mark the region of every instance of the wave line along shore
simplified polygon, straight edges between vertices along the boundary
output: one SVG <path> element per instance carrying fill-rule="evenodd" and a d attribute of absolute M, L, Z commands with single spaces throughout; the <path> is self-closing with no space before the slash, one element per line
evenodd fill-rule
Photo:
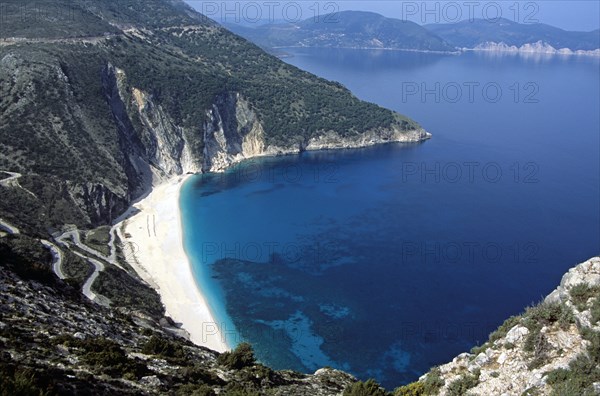
<path fill-rule="evenodd" d="M 207 300 L 195 280 L 189 259 L 184 248 L 183 233 L 179 200 L 181 188 L 188 176 L 179 176 L 153 188 L 149 195 L 132 205 L 138 212 L 115 226 L 126 251 L 127 261 L 136 271 L 141 278 L 157 290 L 166 309 L 166 313 L 188 333 L 192 342 L 219 352 L 230 350 L 221 334 L 220 328 L 209 308 Z"/>

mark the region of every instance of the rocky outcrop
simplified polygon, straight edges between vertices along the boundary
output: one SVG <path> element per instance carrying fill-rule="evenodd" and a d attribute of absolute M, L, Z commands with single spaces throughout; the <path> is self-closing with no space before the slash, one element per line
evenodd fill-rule
<path fill-rule="evenodd" d="M 325 133 L 317 137 L 310 139 L 305 150 L 335 149 L 344 148 L 353 148 L 366 147 L 378 144 L 393 142 L 416 142 L 428 139 L 432 135 L 423 129 L 419 129 L 407 131 L 402 130 L 397 127 L 386 129 L 379 129 L 371 130 L 363 134 L 350 137 L 342 137 L 333 132 Z"/>
<path fill-rule="evenodd" d="M 192 152 L 187 140 L 185 128 L 177 125 L 173 119 L 160 105 L 156 103 L 151 95 L 129 84 L 125 71 L 108 64 L 103 72 L 103 84 L 108 103 L 121 137 L 121 149 L 126 155 L 128 163 L 127 170 L 129 180 L 137 196 L 142 191 L 147 190 L 152 184 L 173 176 L 185 173 L 200 171 L 200 155 Z"/>
<path fill-rule="evenodd" d="M 509 45 L 503 42 L 488 42 L 482 43 L 472 48 L 463 48 L 463 50 L 499 52 L 503 52 L 525 54 L 537 54 L 560 55 L 575 55 L 600 56 L 600 49 L 590 50 L 572 50 L 568 48 L 555 48 L 551 45 L 542 41 L 538 41 L 533 43 L 526 43 L 521 46 Z"/>
<path fill-rule="evenodd" d="M 244 159 L 262 155 L 265 151 L 265 141 L 263 128 L 255 112 L 251 109 L 250 104 L 237 93 L 226 93 L 217 97 L 212 109 L 207 112 L 207 120 L 204 125 L 204 161 L 203 170 L 208 171 L 221 171 L 231 165 Z"/>
<path fill-rule="evenodd" d="M 87 216 L 89 224 L 100 224 L 104 222 L 112 220 L 127 209 L 129 202 L 124 196 L 117 194 L 107 187 L 102 184 L 86 183 L 80 184 L 67 182 L 67 190 L 72 200 L 78 207 L 83 209 L 83 213 Z"/>
<path fill-rule="evenodd" d="M 364 133 L 347 136 L 341 136 L 333 131 L 323 132 L 303 143 L 283 146 L 266 145 L 264 129 L 250 103 L 238 93 L 226 93 L 217 98 L 211 110 L 207 112 L 207 120 L 204 126 L 204 158 L 203 171 L 216 172 L 222 171 L 230 166 L 243 160 L 255 157 L 293 154 L 308 150 L 334 149 L 367 147 L 372 145 L 393 142 L 416 142 L 429 139 L 432 135 L 422 129 L 418 129 L 406 131 L 395 125 L 389 128 L 379 128 L 370 130 Z"/>
<path fill-rule="evenodd" d="M 590 344 L 585 332 L 600 332 L 600 324 L 597 317 L 592 318 L 593 305 L 600 306 L 600 267 L 600 257 L 595 257 L 575 267 L 563 276 L 560 286 L 549 295 L 540 305 L 528 309 L 524 314 L 507 320 L 490 338 L 486 344 L 458 356 L 449 363 L 440 366 L 420 379 L 424 383 L 434 378 L 440 386 L 438 390 L 440 395 L 453 395 L 468 391 L 468 395 L 517 395 L 528 394 L 545 395 L 552 394 L 553 387 L 548 380 L 551 374 L 557 370 L 570 370 L 570 364 L 582 356 L 588 356 Z M 600 382 L 591 384 L 590 391 L 600 390 Z"/>

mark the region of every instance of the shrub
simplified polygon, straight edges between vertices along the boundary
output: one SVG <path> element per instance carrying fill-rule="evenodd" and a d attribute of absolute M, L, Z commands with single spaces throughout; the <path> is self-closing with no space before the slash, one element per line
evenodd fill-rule
<path fill-rule="evenodd" d="M 474 374 L 466 374 L 462 376 L 458 379 L 452 382 L 448 387 L 448 395 L 453 396 L 464 396 L 468 390 L 476 386 L 479 382 L 479 372 Z"/>
<path fill-rule="evenodd" d="M 424 386 L 424 393 L 427 395 L 432 394 L 436 394 L 440 388 L 444 386 L 445 382 L 441 376 L 441 372 L 439 367 L 435 367 L 428 373 L 424 381 L 423 380 Z"/>
<path fill-rule="evenodd" d="M 600 333 L 592 331 L 588 329 L 584 329 L 581 334 L 586 340 L 590 341 L 587 351 L 581 354 L 573 361 L 569 365 L 569 369 L 564 369 L 560 368 L 549 372 L 546 378 L 547 383 L 553 387 L 551 396 L 594 395 L 593 384 L 600 381 Z"/>
<path fill-rule="evenodd" d="M 572 299 L 575 305 L 579 311 L 585 310 L 587 302 L 589 299 L 599 294 L 600 289 L 597 287 L 592 287 L 585 283 L 581 283 L 572 287 L 569 292 Z"/>
<path fill-rule="evenodd" d="M 239 384 L 231 383 L 226 387 L 224 395 L 227 396 L 260 396 L 260 393 L 252 389 L 250 389 Z"/>
<path fill-rule="evenodd" d="M 153 335 L 148 341 L 142 348 L 142 353 L 149 355 L 156 355 L 164 358 L 168 358 L 180 359 L 185 357 L 185 353 L 181 345 L 177 343 L 168 340 L 157 335 Z"/>
<path fill-rule="evenodd" d="M 590 310 L 591 314 L 591 323 L 594 324 L 598 323 L 599 320 L 600 322 L 600 293 L 595 299 Z"/>
<path fill-rule="evenodd" d="M 526 352 L 532 353 L 532 359 L 528 365 L 528 368 L 531 370 L 542 366 L 548 361 L 547 356 L 550 346 L 545 335 L 541 331 L 541 327 L 536 325 L 530 332 L 525 340 L 523 346 L 523 350 Z"/>
<path fill-rule="evenodd" d="M 198 366 L 194 366 L 190 367 L 186 367 L 182 368 L 181 372 L 182 376 L 184 382 L 191 383 L 200 383 L 215 385 L 224 385 L 224 381 L 220 378 L 214 373 L 205 369 L 205 368 Z"/>
<path fill-rule="evenodd" d="M 365 382 L 359 381 L 352 384 L 347 387 L 344 391 L 343 396 L 387 396 L 387 392 L 373 379 L 370 379 Z"/>
<path fill-rule="evenodd" d="M 542 303 L 527 309 L 525 315 L 526 316 L 525 325 L 531 331 L 531 326 L 546 325 L 551 325 L 557 322 L 561 327 L 565 328 L 574 322 L 574 317 L 571 309 L 562 303 L 546 303 L 542 302 Z"/>
<path fill-rule="evenodd" d="M 424 386 L 422 382 L 413 382 L 413 383 L 397 388 L 394 392 L 394 396 L 421 396 L 425 394 Z"/>
<path fill-rule="evenodd" d="M 226 352 L 220 355 L 217 360 L 218 363 L 225 366 L 230 369 L 239 369 L 253 365 L 255 363 L 255 359 L 254 352 L 250 344 L 245 342 L 238 345 L 234 350 L 230 352 Z"/>
<path fill-rule="evenodd" d="M 208 385 L 202 384 L 186 384 L 179 387 L 176 394 L 180 396 L 214 396 L 217 394 Z"/>
<path fill-rule="evenodd" d="M 137 379 L 145 375 L 149 372 L 148 368 L 142 363 L 134 359 L 130 359 L 120 345 L 114 341 L 100 338 L 96 338 L 81 340 L 66 336 L 60 336 L 52 341 L 56 344 L 62 343 L 70 347 L 81 349 L 80 355 L 84 363 L 93 367 L 113 377 L 126 377 L 129 379 Z"/>
<path fill-rule="evenodd" d="M 493 332 L 490 335 L 487 342 L 480 346 L 473 347 L 470 352 L 475 355 L 485 351 L 487 349 L 497 340 L 504 337 L 508 332 L 512 328 L 520 322 L 521 316 L 512 316 L 506 320 Z"/>

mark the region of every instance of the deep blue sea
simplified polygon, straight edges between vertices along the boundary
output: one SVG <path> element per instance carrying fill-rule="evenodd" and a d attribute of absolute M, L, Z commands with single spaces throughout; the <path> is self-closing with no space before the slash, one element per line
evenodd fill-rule
<path fill-rule="evenodd" d="M 196 175 L 185 184 L 181 198 L 186 247 L 198 282 L 209 297 L 212 311 L 227 331 L 230 345 L 245 340 L 254 344 L 259 360 L 276 368 L 312 372 L 322 366 L 342 367 L 362 379 L 373 377 L 390 388 L 412 381 L 429 369 L 486 340 L 487 335 L 511 315 L 519 313 L 555 288 L 566 269 L 600 253 L 600 74 L 598 58 L 497 56 L 473 53 L 454 56 L 386 51 L 294 49 L 286 62 L 323 77 L 339 81 L 360 98 L 411 116 L 434 135 L 431 140 L 418 144 L 389 144 L 366 149 L 312 152 L 296 156 L 250 160 L 222 174 Z"/>

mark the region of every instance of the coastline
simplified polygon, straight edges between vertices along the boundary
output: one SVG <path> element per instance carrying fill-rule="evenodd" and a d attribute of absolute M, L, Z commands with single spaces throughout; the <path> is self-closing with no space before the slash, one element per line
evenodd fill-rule
<path fill-rule="evenodd" d="M 167 313 L 175 322 L 181 324 L 181 329 L 187 332 L 191 341 L 198 345 L 220 352 L 230 350 L 221 334 L 207 301 L 193 275 L 190 260 L 185 251 L 184 245 L 181 212 L 179 201 L 181 188 L 190 175 L 176 177 L 154 187 L 147 196 L 132 205 L 128 212 L 135 210 L 136 213 L 115 225 L 117 232 L 122 240 L 128 263 L 134 268 L 140 277 L 158 291 Z"/>

